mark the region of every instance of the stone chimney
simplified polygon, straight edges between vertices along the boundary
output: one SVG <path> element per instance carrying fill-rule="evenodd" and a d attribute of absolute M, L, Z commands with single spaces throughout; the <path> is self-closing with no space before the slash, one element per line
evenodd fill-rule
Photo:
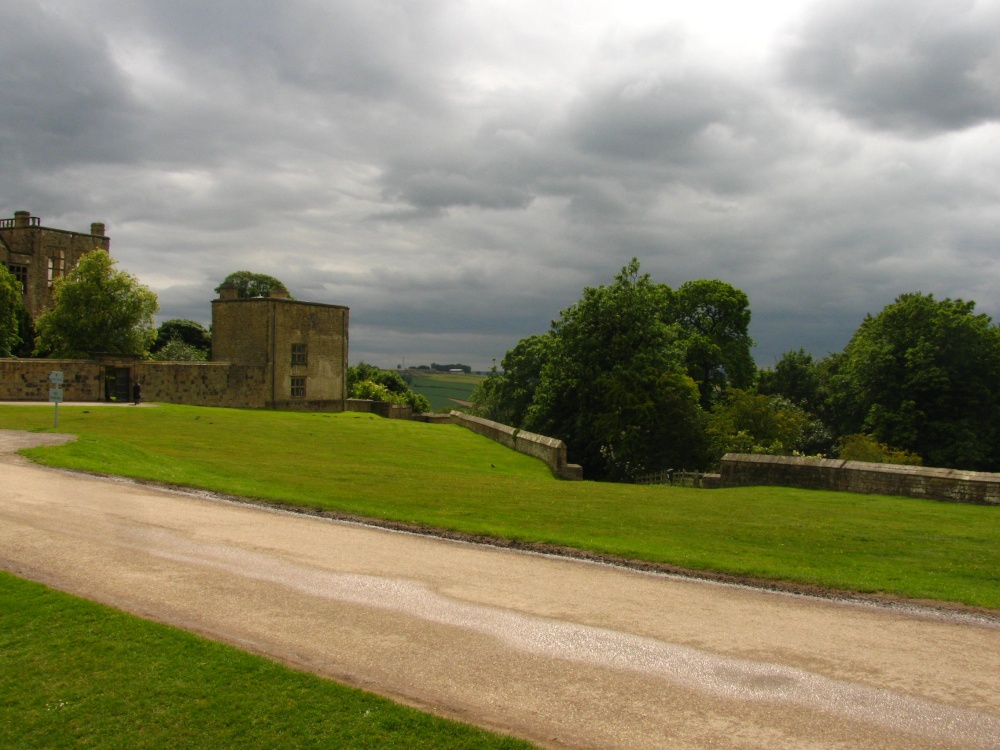
<path fill-rule="evenodd" d="M 106 236 L 105 235 L 105 224 L 101 222 L 95 222 L 91 224 L 91 235 L 102 237 Z"/>
<path fill-rule="evenodd" d="M 239 293 L 237 285 L 232 282 L 221 285 L 219 288 L 219 300 L 233 300 L 238 299 Z"/>
<path fill-rule="evenodd" d="M 26 211 L 15 211 L 14 216 L 14 227 L 28 227 L 30 224 L 30 212 Z"/>
<path fill-rule="evenodd" d="M 289 293 L 287 289 L 283 288 L 273 288 L 269 293 L 269 298 L 282 299 L 289 299 Z"/>

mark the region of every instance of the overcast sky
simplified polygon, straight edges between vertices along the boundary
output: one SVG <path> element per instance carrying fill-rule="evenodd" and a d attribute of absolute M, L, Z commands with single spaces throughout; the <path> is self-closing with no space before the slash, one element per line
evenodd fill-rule
<path fill-rule="evenodd" d="M 721 278 L 749 294 L 757 363 L 770 366 L 786 350 L 804 347 L 818 357 L 842 349 L 864 316 L 910 290 L 971 299 L 995 319 L 1000 311 L 1000 0 L 833 0 L 825 2 L 589 0 L 0 0 L 0 217 L 27 209 L 47 226 L 87 231 L 92 221 L 105 221 L 115 258 L 159 295 L 162 319 L 182 317 L 209 323 L 213 290 L 229 272 L 244 269 L 278 276 L 299 299 L 351 307 L 351 358 L 387 366 L 458 362 L 485 369 L 523 337 L 540 332 L 589 285 L 607 283 L 635 255 L 654 280 L 674 287 L 694 278 Z"/>

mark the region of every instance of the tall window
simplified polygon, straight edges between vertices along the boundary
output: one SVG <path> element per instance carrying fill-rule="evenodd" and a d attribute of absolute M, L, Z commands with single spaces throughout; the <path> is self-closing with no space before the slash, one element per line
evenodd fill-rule
<path fill-rule="evenodd" d="M 52 287 L 55 279 L 64 275 L 65 267 L 65 251 L 60 250 L 57 256 L 50 256 L 48 259 L 48 286 Z"/>
<path fill-rule="evenodd" d="M 15 279 L 21 283 L 23 292 L 27 287 L 27 274 L 28 268 L 26 265 L 14 264 L 5 264 L 10 273 L 14 276 Z"/>
<path fill-rule="evenodd" d="M 305 398 L 306 394 L 306 377 L 291 377 L 291 398 Z"/>
<path fill-rule="evenodd" d="M 305 344 L 291 344 L 291 365 L 307 365 L 307 348 Z"/>

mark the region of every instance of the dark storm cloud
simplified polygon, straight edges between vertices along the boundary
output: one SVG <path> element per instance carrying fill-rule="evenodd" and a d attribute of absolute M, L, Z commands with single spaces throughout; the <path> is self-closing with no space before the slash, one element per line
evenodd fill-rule
<path fill-rule="evenodd" d="M 0 210 L 29 209 L 51 226 L 84 229 L 94 220 L 106 221 L 116 258 L 160 294 L 161 316 L 208 320 L 214 287 L 234 269 L 260 271 L 282 278 L 296 297 L 352 307 L 352 359 L 386 357 L 378 364 L 460 361 L 485 368 L 522 337 L 540 332 L 589 285 L 606 284 L 635 255 L 656 280 L 675 286 L 694 278 L 722 278 L 750 294 L 760 362 L 802 345 L 818 354 L 840 349 L 863 316 L 913 289 L 977 299 L 983 311 L 997 313 L 995 249 L 998 241 L 997 4 L 824 2 L 784 31 L 785 44 L 753 55 L 708 41 L 652 4 L 629 6 L 658 19 L 623 27 L 609 8 L 566 4 L 562 25 L 542 23 L 554 10 L 515 2 L 352 0 L 62 0 L 58 3 L 0 0 L 6 30 L 0 56 Z"/>
<path fill-rule="evenodd" d="M 875 3 L 854 0 L 819 5 L 793 41 L 784 63 L 787 78 L 848 115 L 880 128 L 929 133 L 970 127 L 1000 118 L 1000 9 L 990 3 L 976 3 L 969 0 L 892 0 Z"/>

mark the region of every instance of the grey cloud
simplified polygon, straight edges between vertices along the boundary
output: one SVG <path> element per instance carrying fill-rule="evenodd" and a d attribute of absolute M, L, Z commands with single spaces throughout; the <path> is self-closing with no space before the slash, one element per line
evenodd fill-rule
<path fill-rule="evenodd" d="M 1 7 L 4 18 L 4 37 L 0 52 L 0 154 L 6 170 L 29 166 L 33 169 L 44 168 L 57 164 L 77 164 L 93 160 L 125 161 L 133 157 L 137 151 L 138 137 L 131 99 L 127 87 L 109 57 L 107 49 L 89 27 L 73 24 L 29 2 L 6 0 Z"/>
<path fill-rule="evenodd" d="M 821 4 L 798 32 L 787 51 L 783 62 L 786 80 L 812 93 L 844 113 L 875 127 L 924 134 L 965 128 L 1000 119 L 1000 8 L 994 3 L 976 3 L 965 0 L 893 0 L 876 4 L 859 0 Z"/>
<path fill-rule="evenodd" d="M 580 106 L 574 119 L 575 141 L 583 152 L 634 160 L 663 159 L 683 163 L 697 159 L 701 150 L 696 138 L 714 125 L 730 127 L 736 116 L 746 108 L 746 94 L 739 87 L 723 80 L 703 75 L 696 75 L 674 80 L 667 78 L 651 81 L 625 80 L 603 90 L 592 93 Z"/>

